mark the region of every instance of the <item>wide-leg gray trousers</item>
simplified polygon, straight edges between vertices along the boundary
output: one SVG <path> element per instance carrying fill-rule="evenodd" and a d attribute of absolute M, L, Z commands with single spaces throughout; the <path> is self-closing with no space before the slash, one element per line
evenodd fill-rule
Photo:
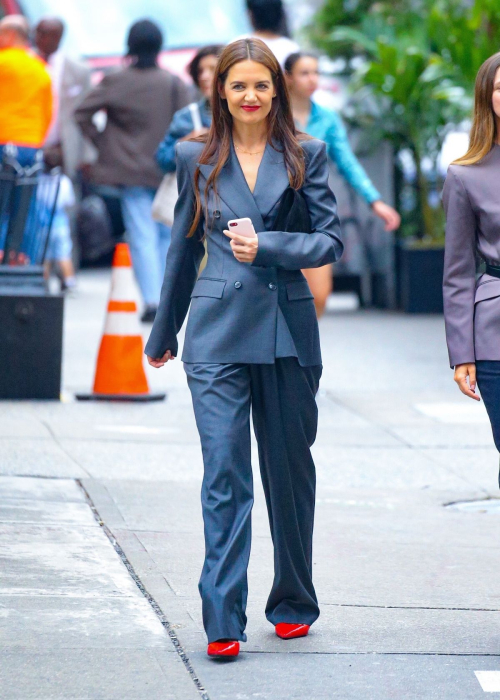
<path fill-rule="evenodd" d="M 277 358 L 273 365 L 184 363 L 203 451 L 204 475 L 201 493 L 205 536 L 205 560 L 199 584 L 202 601 L 204 625 L 209 642 L 225 638 L 246 641 L 247 570 L 251 544 L 251 512 L 253 501 L 250 431 L 250 408 L 259 449 L 260 467 L 274 547 L 274 581 L 265 611 L 267 619 L 273 624 L 284 622 L 312 624 L 320 614 L 312 579 L 312 544 L 315 498 L 315 468 L 310 449 L 316 437 L 317 423 L 316 395 L 322 370 L 321 366 L 301 367 L 295 357 Z"/>

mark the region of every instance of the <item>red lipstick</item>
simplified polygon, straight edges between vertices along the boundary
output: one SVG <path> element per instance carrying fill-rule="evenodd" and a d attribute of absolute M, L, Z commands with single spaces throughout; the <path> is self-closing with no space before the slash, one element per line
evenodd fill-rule
<path fill-rule="evenodd" d="M 256 111 L 261 108 L 260 107 L 259 105 L 254 106 L 244 105 L 242 107 L 245 111 L 252 112 Z"/>

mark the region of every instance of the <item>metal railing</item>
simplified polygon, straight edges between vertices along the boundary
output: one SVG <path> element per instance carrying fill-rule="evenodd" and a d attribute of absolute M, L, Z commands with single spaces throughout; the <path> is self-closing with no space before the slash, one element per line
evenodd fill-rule
<path fill-rule="evenodd" d="M 47 172 L 43 160 L 43 155 L 41 151 L 37 153 L 33 164 L 25 167 L 17 160 L 17 150 L 15 146 L 5 146 L 0 167 L 0 267 L 42 266 L 47 252 L 52 224 L 56 210 L 60 181 L 60 168 Z"/>

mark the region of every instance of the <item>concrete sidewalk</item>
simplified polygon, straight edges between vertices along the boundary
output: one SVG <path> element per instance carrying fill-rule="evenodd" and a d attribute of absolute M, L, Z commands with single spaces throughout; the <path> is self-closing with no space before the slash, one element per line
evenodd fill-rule
<path fill-rule="evenodd" d="M 272 578 L 272 549 L 263 495 L 255 462 L 254 538 L 249 576 L 248 640 L 237 663 L 217 663 L 206 658 L 197 583 L 204 555 L 199 493 L 202 471 L 201 454 L 182 366 L 178 360 L 161 371 L 148 370 L 153 388 L 168 390 L 167 402 L 152 405 L 80 404 L 71 399 L 73 391 L 90 389 L 108 290 L 108 273 L 84 273 L 78 295 L 68 300 L 66 312 L 64 403 L 1 403 L 0 444 L 2 451 L 0 486 L 0 699 L 5 700 L 154 700 L 162 698 L 228 700 L 300 698 L 354 700 L 481 698 L 489 687 L 500 691 L 500 595 L 496 590 L 499 566 L 498 520 L 497 483 L 498 461 L 483 407 L 465 399 L 456 391 L 447 362 L 441 318 L 367 312 L 329 314 L 321 323 L 325 370 L 319 397 L 320 425 L 314 452 L 319 476 L 313 571 L 322 614 L 306 640 L 280 641 L 262 613 Z M 462 508 L 461 501 L 485 500 L 477 507 Z"/>

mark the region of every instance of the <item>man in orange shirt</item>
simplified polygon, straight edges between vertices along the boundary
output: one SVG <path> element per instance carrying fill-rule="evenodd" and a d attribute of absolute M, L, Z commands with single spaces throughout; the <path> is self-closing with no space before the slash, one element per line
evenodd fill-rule
<path fill-rule="evenodd" d="M 7 144 L 15 144 L 18 152 L 16 158 L 23 165 L 28 165 L 34 161 L 36 152 L 43 144 L 51 121 L 52 111 L 52 93 L 50 76 L 42 60 L 34 55 L 29 48 L 29 26 L 25 18 L 19 15 L 7 15 L 0 23 L 0 158 Z"/>

